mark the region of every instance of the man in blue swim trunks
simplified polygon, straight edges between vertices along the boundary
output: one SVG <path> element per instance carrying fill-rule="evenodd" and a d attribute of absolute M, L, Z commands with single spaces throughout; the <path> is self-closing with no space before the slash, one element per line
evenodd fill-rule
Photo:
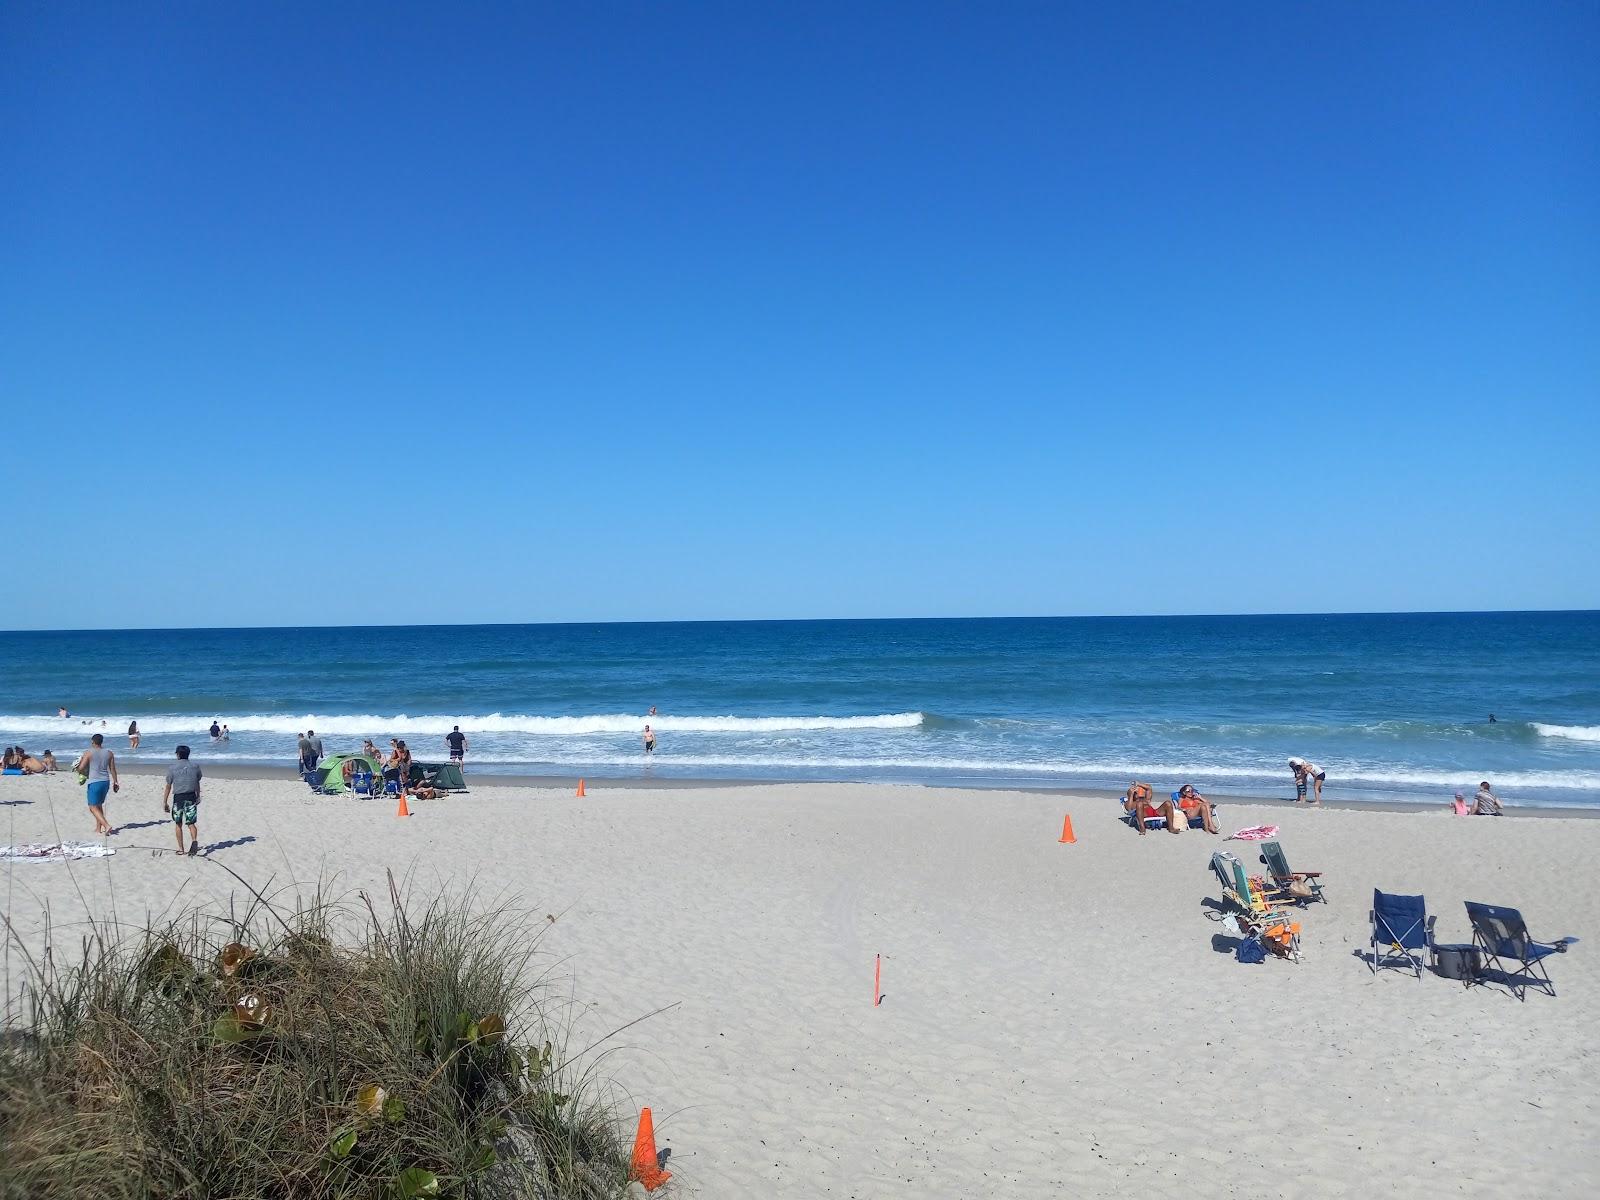
<path fill-rule="evenodd" d="M 187 825 L 190 842 L 187 853 L 191 857 L 198 855 L 197 815 L 202 774 L 200 766 L 190 760 L 190 747 L 180 744 L 176 749 L 177 760 L 166 773 L 162 811 L 171 813 L 179 852 L 184 852 L 184 826 Z"/>
<path fill-rule="evenodd" d="M 95 733 L 91 739 L 92 746 L 81 755 L 74 768 L 85 779 L 87 790 L 86 801 L 95 822 L 96 832 L 108 837 L 113 831 L 105 815 L 104 807 L 108 792 L 120 792 L 120 785 L 113 751 L 104 747 L 103 734 Z"/>

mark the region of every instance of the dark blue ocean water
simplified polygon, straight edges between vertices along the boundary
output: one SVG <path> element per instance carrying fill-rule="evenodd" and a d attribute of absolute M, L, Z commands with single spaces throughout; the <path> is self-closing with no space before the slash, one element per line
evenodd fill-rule
<path fill-rule="evenodd" d="M 1241 617 L 994 619 L 19 633 L 0 633 L 0 740 L 60 753 L 77 748 L 103 718 L 122 758 L 165 759 L 180 739 L 196 744 L 206 758 L 282 763 L 292 759 L 296 732 L 313 726 L 334 749 L 404 736 L 423 757 L 442 753 L 442 736 L 456 723 L 470 736 L 469 767 L 559 775 L 881 780 L 1030 785 L 1122 785 L 1134 774 L 1174 786 L 1186 779 L 1212 791 L 1287 794 L 1289 755 L 1311 758 L 1328 772 L 1329 797 L 1435 800 L 1489 777 L 1506 797 L 1541 804 L 1600 804 L 1600 612 Z M 639 737 L 653 704 L 660 750 L 646 762 Z M 231 741 L 214 747 L 201 734 L 215 716 L 231 727 Z M 130 756 L 123 732 L 137 718 L 145 740 Z"/>

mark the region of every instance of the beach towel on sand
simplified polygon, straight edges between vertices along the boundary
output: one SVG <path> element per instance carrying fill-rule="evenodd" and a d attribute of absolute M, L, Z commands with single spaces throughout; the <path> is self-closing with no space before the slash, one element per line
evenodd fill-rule
<path fill-rule="evenodd" d="M 1258 841 L 1276 837 L 1278 833 L 1278 827 L 1274 825 L 1265 825 L 1240 830 L 1225 840 L 1239 840 Z"/>
<path fill-rule="evenodd" d="M 23 844 L 0 846 L 0 862 L 58 862 L 108 856 L 116 853 L 113 848 L 95 843 L 68 842 L 56 844 Z"/>

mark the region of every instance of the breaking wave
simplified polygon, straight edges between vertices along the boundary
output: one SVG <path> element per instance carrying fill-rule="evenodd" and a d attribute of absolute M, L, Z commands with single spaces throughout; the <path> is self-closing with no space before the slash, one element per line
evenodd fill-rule
<path fill-rule="evenodd" d="M 1537 723 L 1533 723 L 1533 728 L 1540 736 L 1586 742 L 1600 743 L 1600 726 L 1567 726 Z"/>
<path fill-rule="evenodd" d="M 570 736 L 638 733 L 646 722 L 660 731 L 707 733 L 761 733 L 828 730 L 833 731 L 911 729 L 922 725 L 926 717 L 921 711 L 858 716 L 692 716 L 625 714 L 538 716 L 516 714 L 464 715 L 345 715 L 219 714 L 214 718 L 228 725 L 232 734 L 280 734 L 290 738 L 309 728 L 324 736 L 416 736 L 448 734 L 456 725 L 468 734 L 514 734 L 540 736 Z M 79 735 L 102 731 L 98 714 L 86 725 L 82 717 L 0 714 L 0 728 L 28 734 Z M 201 736 L 214 717 L 192 715 L 137 716 L 141 734 Z M 105 732 L 120 735 L 126 730 L 129 717 L 106 718 Z"/>

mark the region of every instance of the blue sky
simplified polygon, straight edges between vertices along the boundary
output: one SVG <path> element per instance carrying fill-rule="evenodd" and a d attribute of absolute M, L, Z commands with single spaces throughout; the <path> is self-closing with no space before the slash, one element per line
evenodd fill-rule
<path fill-rule="evenodd" d="M 10 3 L 0 15 L 0 405 L 13 435 L 0 474 L 12 553 L 0 597 L 0 628 L 1600 606 L 1600 8 L 1592 4 L 1022 4 L 164 5 Z"/>

